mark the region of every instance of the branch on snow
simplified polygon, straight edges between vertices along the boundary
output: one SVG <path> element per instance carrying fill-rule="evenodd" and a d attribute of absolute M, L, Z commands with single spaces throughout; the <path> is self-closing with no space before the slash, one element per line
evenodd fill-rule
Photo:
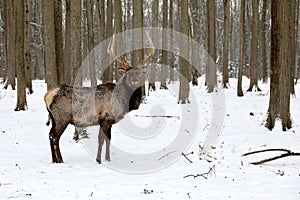
<path fill-rule="evenodd" d="M 240 156 L 246 156 L 259 153 L 268 152 L 277 151 L 282 152 L 284 152 L 280 154 L 280 155 L 269 158 L 259 161 L 255 162 L 251 162 L 250 164 L 257 165 L 263 164 L 267 162 L 268 162 L 282 158 L 290 156 L 300 156 L 300 153 L 298 152 L 292 152 L 291 150 L 283 149 L 266 149 L 264 150 L 254 151 L 243 154 Z"/>
<path fill-rule="evenodd" d="M 200 174 L 192 175 L 194 174 L 187 175 L 182 178 L 193 177 L 194 179 L 201 176 L 202 177 L 206 179 L 208 179 L 208 176 L 213 173 L 215 176 L 215 165 L 213 165 L 213 166 L 209 168 L 208 172 L 207 172 Z"/>

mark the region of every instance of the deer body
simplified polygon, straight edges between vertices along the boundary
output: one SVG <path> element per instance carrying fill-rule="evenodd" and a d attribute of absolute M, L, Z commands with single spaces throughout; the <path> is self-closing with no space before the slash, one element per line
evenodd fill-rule
<path fill-rule="evenodd" d="M 69 124 L 73 124 L 77 127 L 85 127 L 95 125 L 100 125 L 98 139 L 98 143 L 97 162 L 101 163 L 101 158 L 102 146 L 105 140 L 106 146 L 106 150 L 105 159 L 110 161 L 110 154 L 109 150 L 111 135 L 111 129 L 112 125 L 120 121 L 130 111 L 138 108 L 141 102 L 141 88 L 143 84 L 142 75 L 145 71 L 144 68 L 136 67 L 130 67 L 128 63 L 115 55 L 113 49 L 114 39 L 111 45 L 108 49 L 108 52 L 121 64 L 126 68 L 119 68 L 118 71 L 122 76 L 117 84 L 111 83 L 101 84 L 94 87 L 80 87 L 65 85 L 52 89 L 45 94 L 44 99 L 52 123 L 52 127 L 49 134 L 50 145 L 52 154 L 52 162 L 59 163 L 63 162 L 59 146 L 59 140 L 64 131 Z M 154 53 L 154 48 L 151 40 L 147 33 L 147 35 L 151 48 L 149 56 L 141 62 L 139 66 L 145 63 Z"/>

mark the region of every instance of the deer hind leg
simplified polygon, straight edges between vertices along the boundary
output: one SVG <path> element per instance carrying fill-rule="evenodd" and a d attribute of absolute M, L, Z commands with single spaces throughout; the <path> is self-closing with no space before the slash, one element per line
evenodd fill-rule
<path fill-rule="evenodd" d="M 105 160 L 110 161 L 110 148 L 111 130 L 111 125 L 104 121 L 105 122 L 101 121 L 103 122 L 100 122 L 100 125 L 98 137 L 98 149 L 96 161 L 101 164 L 101 161 L 102 147 L 104 143 L 104 139 L 106 144 L 106 149 Z"/>
<path fill-rule="evenodd" d="M 59 141 L 62 134 L 66 128 L 68 124 L 69 123 L 63 123 L 59 122 L 61 123 L 53 123 L 53 125 L 50 132 L 49 136 L 51 149 L 52 155 L 52 159 L 53 163 L 62 163 L 63 161 L 59 146 Z"/>

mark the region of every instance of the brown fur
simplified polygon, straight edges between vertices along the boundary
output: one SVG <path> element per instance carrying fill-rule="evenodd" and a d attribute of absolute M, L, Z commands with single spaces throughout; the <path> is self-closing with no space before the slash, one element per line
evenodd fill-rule
<path fill-rule="evenodd" d="M 115 55 L 114 51 L 114 36 L 108 47 L 107 52 L 120 64 L 126 68 L 119 68 L 118 71 L 122 76 L 118 84 L 108 83 L 99 85 L 95 87 L 79 87 L 64 85 L 49 91 L 46 93 L 44 98 L 49 115 L 52 122 L 52 127 L 49 134 L 50 144 L 52 155 L 52 161 L 58 163 L 63 162 L 59 146 L 59 140 L 69 123 L 79 127 L 83 127 L 100 124 L 98 139 L 99 146 L 96 160 L 101 164 L 101 158 L 102 146 L 105 139 L 106 145 L 106 150 L 105 159 L 110 161 L 110 149 L 111 129 L 112 125 L 120 121 L 126 113 L 138 108 L 141 102 L 141 88 L 143 81 L 143 76 L 142 74 L 146 72 L 146 68 L 141 68 L 154 54 L 155 48 L 149 35 L 146 33 L 149 42 L 150 50 L 149 54 L 134 67 L 130 66 L 127 61 Z"/>
<path fill-rule="evenodd" d="M 102 146 L 105 139 L 106 143 L 106 160 L 110 160 L 109 149 L 111 134 L 111 126 L 121 120 L 126 113 L 138 108 L 141 102 L 141 74 L 138 68 L 129 70 L 122 77 L 120 83 L 116 84 L 111 83 L 101 84 L 95 87 L 79 87 L 64 85 L 49 91 L 45 94 L 44 98 L 47 109 L 52 122 L 52 127 L 49 134 L 53 162 L 63 162 L 59 147 L 59 139 L 68 125 L 68 124 L 72 124 L 78 127 L 85 127 L 95 125 L 100 125 L 98 140 L 99 140 L 99 145 L 97 157 L 97 161 L 101 164 L 101 158 Z"/>

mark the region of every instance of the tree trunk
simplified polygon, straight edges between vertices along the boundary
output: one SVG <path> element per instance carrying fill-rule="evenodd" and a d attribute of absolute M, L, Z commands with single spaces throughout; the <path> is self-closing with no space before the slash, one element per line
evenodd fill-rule
<path fill-rule="evenodd" d="M 259 87 L 258 87 L 257 68 L 257 63 L 258 41 L 258 14 L 259 0 L 252 0 L 252 34 L 251 43 L 250 62 L 250 85 L 248 91 L 252 91 L 252 90 L 254 86 L 256 87 L 258 91 L 261 91 Z"/>
<path fill-rule="evenodd" d="M 186 59 L 185 59 L 181 56 L 179 61 L 180 73 L 180 79 L 179 98 L 179 103 L 184 104 L 189 102 L 189 82 L 188 82 L 190 74 L 189 64 Z M 184 0 L 181 0 L 180 4 L 181 16 L 181 33 L 186 35 L 187 36 L 189 35 L 189 31 L 188 6 L 188 1 Z M 185 43 L 185 41 L 181 40 L 180 47 L 181 47 L 180 54 L 183 55 L 188 55 L 189 48 L 188 43 Z"/>
<path fill-rule="evenodd" d="M 216 87 L 217 82 L 216 71 L 216 47 L 215 40 L 216 36 L 215 27 L 215 0 L 211 0 L 207 2 L 207 20 L 208 40 L 208 54 L 211 58 L 208 58 L 206 77 L 207 77 L 207 81 L 208 93 L 213 92 L 215 87 Z"/>
<path fill-rule="evenodd" d="M 230 22 L 230 0 L 225 0 L 223 1 L 224 5 L 224 35 L 223 52 L 223 86 L 224 88 L 228 88 L 227 86 L 229 82 L 228 81 L 228 60 L 229 40 Z"/>
<path fill-rule="evenodd" d="M 15 81 L 16 73 L 16 28 L 16 22 L 15 9 L 14 0 L 6 0 L 6 12 L 7 24 L 5 25 L 6 35 L 6 48 L 7 46 L 6 53 L 6 68 L 7 82 L 5 87 L 6 89 L 9 83 L 14 91 L 15 89 L 15 85 L 16 85 Z"/>
<path fill-rule="evenodd" d="M 31 13 L 30 0 L 25 0 L 24 3 L 25 3 L 24 8 L 25 17 L 24 38 L 24 58 L 26 82 L 26 87 L 27 87 L 30 94 L 34 93 L 33 92 L 32 85 L 32 70 L 31 54 L 30 50 L 31 50 L 30 46 L 31 38 L 31 27 L 30 23 L 31 19 Z"/>
<path fill-rule="evenodd" d="M 44 10 L 44 32 L 45 52 L 45 58 L 46 74 L 46 78 L 47 86 L 48 90 L 53 88 L 57 86 L 58 82 L 57 72 L 56 59 L 56 51 L 55 46 L 56 42 L 55 40 L 54 11 L 54 1 L 44 1 L 44 6 L 43 4 Z"/>
<path fill-rule="evenodd" d="M 263 83 L 267 83 L 268 74 L 267 57 L 267 52 L 266 35 L 267 30 L 266 23 L 267 23 L 266 19 L 266 15 L 268 11 L 267 8 L 268 0 L 262 0 L 262 9 L 261 26 L 261 59 L 262 77 Z"/>
<path fill-rule="evenodd" d="M 64 64 L 63 45 L 63 27 L 62 6 L 62 1 L 60 0 L 55 0 L 55 14 L 54 18 L 55 24 L 55 46 L 56 58 L 57 74 L 58 84 L 60 84 L 64 83 Z"/>
<path fill-rule="evenodd" d="M 137 29 L 138 27 L 141 31 L 134 31 L 133 39 L 134 43 L 133 44 L 134 48 L 133 61 L 132 65 L 134 66 L 135 65 L 141 60 L 144 58 L 144 50 L 142 49 L 138 50 L 137 46 L 139 46 L 138 44 L 142 44 L 141 46 L 143 46 L 143 30 L 142 31 L 143 26 L 143 1 L 139 0 L 133 0 L 133 29 Z M 145 88 L 143 85 L 142 90 L 142 96 L 145 96 Z"/>
<path fill-rule="evenodd" d="M 114 1 L 115 5 L 115 34 L 118 34 L 122 32 L 122 5 L 121 0 L 116 0 Z M 121 42 L 116 46 L 115 47 L 115 53 L 116 51 L 117 53 L 119 48 L 121 53 L 122 52 L 123 46 Z M 119 73 L 117 73 L 117 68 L 116 66 L 115 77 L 117 83 L 120 77 Z"/>
<path fill-rule="evenodd" d="M 81 1 L 70 1 L 71 5 L 70 18 L 71 20 L 70 25 L 71 23 L 70 31 L 71 29 L 70 47 L 72 74 L 72 76 L 71 83 L 75 85 L 82 85 L 82 75 L 79 71 L 81 64 L 81 13 Z"/>
<path fill-rule="evenodd" d="M 156 79 L 156 74 L 158 55 L 158 50 L 156 50 L 152 60 L 153 60 L 151 66 L 150 71 L 149 86 L 149 91 L 151 90 L 155 91 L 156 89 L 155 85 Z M 159 4 L 159 0 L 155 0 L 153 1 L 152 14 L 152 26 L 156 28 L 158 27 L 158 14 Z M 153 31 L 154 45 L 155 46 L 157 47 L 158 45 L 158 33 L 155 31 Z"/>
<path fill-rule="evenodd" d="M 161 84 L 160 89 L 167 89 L 167 78 L 168 60 L 168 55 L 167 46 L 168 40 L 167 36 L 168 20 L 168 0 L 163 0 L 163 22 L 162 41 L 162 56 L 161 75 Z"/>
<path fill-rule="evenodd" d="M 87 17 L 88 35 L 88 49 L 89 53 L 88 58 L 88 64 L 89 74 L 91 82 L 91 86 L 96 86 L 97 84 L 96 74 L 95 61 L 95 54 L 93 50 L 94 48 L 94 29 L 93 10 L 93 1 L 87 1 Z"/>
<path fill-rule="evenodd" d="M 199 4 L 198 0 L 191 0 L 190 4 L 191 22 L 192 29 L 191 32 L 193 33 L 192 38 L 192 39 L 196 41 L 200 44 L 200 24 L 199 7 L 198 3 Z M 193 86 L 197 86 L 198 84 L 198 79 L 200 75 L 199 71 L 200 67 L 200 63 L 197 63 L 199 55 L 198 56 L 199 52 L 198 46 L 193 47 L 195 48 L 190 48 L 191 52 L 191 61 L 192 67 L 191 65 L 192 71 L 192 84 Z"/>
<path fill-rule="evenodd" d="M 298 43 L 296 40 L 295 24 L 296 12 L 296 0 L 290 0 L 289 3 L 288 14 L 290 23 L 289 24 L 289 45 L 291 50 L 289 56 L 290 56 L 289 61 L 289 66 L 291 67 L 290 72 L 291 70 L 290 88 L 290 92 L 293 96 L 295 93 L 294 85 L 295 73 L 296 54 L 296 44 Z"/>
<path fill-rule="evenodd" d="M 106 38 L 108 38 L 112 36 L 113 34 L 113 9 L 112 0 L 107 0 L 107 16 L 106 33 Z M 108 66 L 105 73 L 105 78 L 107 82 L 113 82 L 113 64 L 112 64 Z M 110 57 L 106 57 L 108 60 L 109 61 L 111 58 Z"/>
<path fill-rule="evenodd" d="M 290 4 L 290 0 L 283 0 L 279 1 L 275 0 L 271 0 L 271 24 L 272 22 L 271 31 L 271 71 L 270 78 L 271 76 L 270 89 L 270 98 L 269 103 L 268 116 L 266 126 L 269 130 L 273 129 L 275 125 L 275 121 L 278 117 L 281 118 L 283 131 L 284 131 L 292 127 L 292 123 L 290 117 L 290 87 L 291 69 L 289 65 L 289 61 L 291 50 L 289 43 L 289 37 L 290 31 L 289 27 L 291 22 L 289 19 L 288 13 Z"/>
<path fill-rule="evenodd" d="M 24 19 L 25 15 L 24 14 L 24 0 L 20 0 L 15 4 L 16 8 L 16 12 L 17 14 L 16 21 L 17 25 L 16 26 L 16 48 L 17 68 L 17 104 L 15 110 L 16 111 L 24 110 L 27 108 L 26 97 L 26 80 L 25 73 L 24 52 L 24 28 L 25 30 Z"/>
<path fill-rule="evenodd" d="M 237 94 L 239 97 L 243 96 L 242 84 L 242 80 L 243 68 L 245 65 L 245 0 L 241 0 L 240 20 L 240 54 L 239 62 L 238 77 Z"/>
<path fill-rule="evenodd" d="M 71 0 L 66 0 L 66 6 L 65 27 L 65 38 L 64 57 L 64 80 L 66 84 L 71 84 L 72 77 L 71 54 Z"/>
<path fill-rule="evenodd" d="M 174 64 L 175 60 L 174 53 L 174 36 L 173 38 L 174 25 L 173 21 L 174 15 L 174 11 L 173 4 L 174 4 L 173 0 L 170 0 L 169 6 L 170 4 L 169 13 L 169 28 L 171 35 L 169 37 L 169 50 L 170 48 L 169 54 L 169 58 L 170 72 L 170 76 L 169 83 L 173 83 L 175 80 L 175 76 L 174 72 L 175 68 Z"/>
<path fill-rule="evenodd" d="M 99 30 L 99 41 L 100 43 L 105 42 L 105 36 L 106 32 L 105 23 L 105 1 L 103 0 L 97 0 L 97 2 L 99 5 Z M 100 77 L 102 81 L 102 83 L 104 83 L 106 82 L 108 78 L 107 78 L 105 73 L 106 66 L 104 66 L 105 60 L 107 56 L 106 52 L 100 52 L 100 67 L 102 74 L 102 76 Z"/>

